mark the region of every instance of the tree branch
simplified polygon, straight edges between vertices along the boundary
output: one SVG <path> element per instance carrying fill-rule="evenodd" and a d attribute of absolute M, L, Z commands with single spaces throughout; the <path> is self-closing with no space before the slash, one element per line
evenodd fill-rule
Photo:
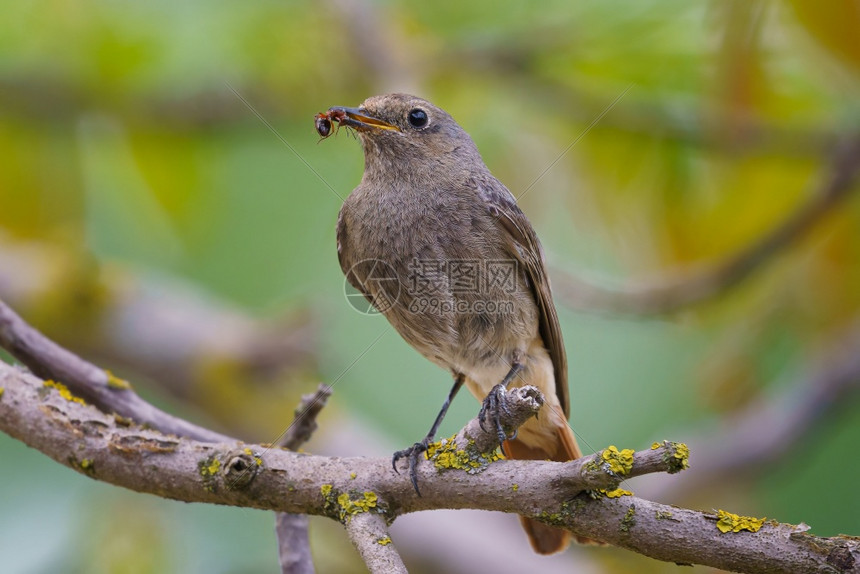
<path fill-rule="evenodd" d="M 628 287 L 614 288 L 601 287 L 559 271 L 554 271 L 553 286 L 558 300 L 571 308 L 592 311 L 641 315 L 653 315 L 671 313 L 714 297 L 739 284 L 805 235 L 853 191 L 857 189 L 856 182 L 860 168 L 860 138 L 854 137 L 844 141 L 837 151 L 829 174 L 807 200 L 803 203 L 780 224 L 759 240 L 723 262 L 690 270 L 670 272 L 667 276 Z"/>
<path fill-rule="evenodd" d="M 719 532 L 716 514 L 679 509 L 628 496 L 613 498 L 594 492 L 595 499 L 581 491 L 615 488 L 621 480 L 651 472 L 680 470 L 684 456 L 679 444 L 666 443 L 628 457 L 627 451 L 614 455 L 611 449 L 568 463 L 509 460 L 493 461 L 493 453 L 477 452 L 483 445 L 494 444 L 494 437 L 473 420 L 449 442 L 436 444 L 430 460 L 418 465 L 423 497 L 416 496 L 407 477 L 391 472 L 389 459 L 337 458 L 308 455 L 234 442 L 217 444 L 167 436 L 111 417 L 75 400 L 69 400 L 34 377 L 8 365 L 0 364 L 0 429 L 66 465 L 93 478 L 135 490 L 184 501 L 203 502 L 327 516 L 346 524 L 361 514 L 379 515 L 389 521 L 404 513 L 437 508 L 472 508 L 522 514 L 662 560 L 697 563 L 746 572 L 793 572 L 821 570 L 839 560 L 842 572 L 860 572 L 860 541 L 847 538 L 819 538 L 803 534 L 801 527 L 767 522 L 756 532 Z M 518 413 L 527 414 L 539 395 L 528 388 L 510 391 L 508 399 Z"/>
<path fill-rule="evenodd" d="M 350 538 L 372 574 L 390 574 L 407 573 L 406 567 L 391 541 L 387 525 L 384 517 L 378 514 L 364 513 L 355 516 L 344 525 Z"/>
<path fill-rule="evenodd" d="M 310 550 L 309 535 L 309 520 L 307 515 L 278 512 L 275 515 L 275 528 L 278 544 L 279 562 L 282 574 L 313 574 L 315 570 Z"/>
<path fill-rule="evenodd" d="M 227 436 L 191 423 L 164 412 L 140 398 L 132 389 L 129 383 L 120 379 L 73 354 L 45 337 L 25 322 L 0 299 L 0 345 L 42 379 L 59 381 L 68 386 L 74 394 L 97 406 L 102 411 L 116 414 L 165 433 L 212 442 L 222 442 L 234 440 Z"/>
<path fill-rule="evenodd" d="M 331 387 L 321 382 L 316 391 L 302 396 L 301 400 L 294 412 L 294 420 L 285 432 L 280 442 L 280 446 L 296 451 L 309 441 L 312 435 L 317 429 L 317 417 L 325 406 L 332 393 Z"/>
<path fill-rule="evenodd" d="M 311 574 L 315 571 L 310 550 L 308 529 L 309 523 L 307 516 L 300 514 L 276 513 L 276 534 L 278 539 L 279 557 L 282 574 Z M 281 446 L 296 451 L 309 440 L 317 427 L 316 418 L 323 408 L 331 394 L 331 387 L 321 383 L 315 393 L 303 395 L 299 405 L 296 409 L 294 421 L 288 428 L 280 442 Z"/>

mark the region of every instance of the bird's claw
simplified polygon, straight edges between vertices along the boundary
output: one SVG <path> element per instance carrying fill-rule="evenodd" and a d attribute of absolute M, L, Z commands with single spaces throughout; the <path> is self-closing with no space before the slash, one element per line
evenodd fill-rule
<path fill-rule="evenodd" d="M 414 443 L 411 447 L 395 452 L 392 457 L 392 466 L 395 472 L 399 474 L 396 464 L 400 459 L 408 457 L 409 463 L 409 475 L 414 489 L 417 495 L 421 496 L 418 484 L 416 470 L 418 461 L 421 455 L 427 451 L 432 440 L 432 437 L 425 437 L 422 441 Z"/>
<path fill-rule="evenodd" d="M 482 430 L 489 432 L 485 426 L 485 422 L 489 419 L 493 425 L 499 441 L 500 449 L 504 452 L 503 444 L 505 440 L 513 440 L 518 435 L 516 430 L 511 437 L 507 436 L 501 424 L 501 414 L 510 415 L 510 412 L 507 406 L 506 389 L 501 383 L 492 388 L 490 392 L 484 400 L 478 415 L 479 424 Z"/>

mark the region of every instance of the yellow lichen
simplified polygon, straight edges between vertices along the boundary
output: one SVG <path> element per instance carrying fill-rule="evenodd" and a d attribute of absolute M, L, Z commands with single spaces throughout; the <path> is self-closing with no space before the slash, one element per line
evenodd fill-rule
<path fill-rule="evenodd" d="M 5 389 L 4 387 L 0 387 L 0 399 L 2 399 L 2 397 L 5 391 Z"/>
<path fill-rule="evenodd" d="M 216 455 L 212 455 L 209 457 L 198 461 L 198 472 L 203 480 L 203 485 L 204 489 L 210 492 L 216 492 L 217 484 L 215 478 L 219 471 L 221 466 L 221 462 Z"/>
<path fill-rule="evenodd" d="M 458 469 L 463 470 L 470 474 L 475 474 L 482 471 L 488 464 L 504 459 L 498 450 L 487 453 L 471 452 L 471 449 L 458 449 L 455 436 L 430 444 L 425 452 L 425 456 L 428 460 L 432 460 L 437 469 L 443 470 L 448 469 Z"/>
<path fill-rule="evenodd" d="M 378 496 L 374 492 L 366 491 L 359 497 L 355 499 L 351 498 L 348 493 L 342 493 L 337 497 L 336 501 L 339 508 L 338 514 L 341 521 L 344 522 L 348 521 L 356 514 L 368 512 L 377 507 Z"/>
<path fill-rule="evenodd" d="M 515 484 L 512 485 L 512 490 L 515 492 L 517 492 L 519 488 L 519 485 L 515 483 Z"/>
<path fill-rule="evenodd" d="M 377 544 L 384 546 L 390 545 L 392 543 L 392 539 L 388 536 L 387 536 L 377 539 Z"/>
<path fill-rule="evenodd" d="M 355 480 L 357 476 L 358 475 L 354 472 L 351 472 L 350 474 L 350 478 L 351 480 Z"/>
<path fill-rule="evenodd" d="M 633 492 L 621 488 L 617 488 L 613 490 L 608 490 L 600 489 L 599 491 L 607 497 L 612 499 L 617 498 L 624 496 L 633 496 Z"/>
<path fill-rule="evenodd" d="M 684 443 L 671 442 L 670 444 L 672 448 L 672 453 L 670 458 L 664 459 L 670 467 L 669 473 L 675 473 L 685 469 L 689 468 L 689 461 L 688 461 L 690 452 L 688 446 Z"/>
<path fill-rule="evenodd" d="M 115 423 L 119 426 L 126 427 L 130 427 L 135 423 L 130 419 L 114 413 L 113 417 Z"/>
<path fill-rule="evenodd" d="M 254 453 L 248 446 L 242 450 L 245 454 L 253 458 L 254 461 L 257 466 L 262 466 L 263 462 L 262 459 L 258 453 Z"/>
<path fill-rule="evenodd" d="M 633 466 L 633 457 L 634 451 L 631 449 L 626 449 L 620 450 L 613 445 L 611 445 L 603 451 L 601 457 L 611 472 L 618 475 L 625 475 L 630 472 Z"/>
<path fill-rule="evenodd" d="M 86 404 L 83 399 L 72 394 L 70 390 L 62 383 L 51 380 L 47 380 L 42 384 L 46 387 L 56 389 L 62 398 L 68 401 L 78 403 L 83 405 Z"/>
<path fill-rule="evenodd" d="M 757 532 L 765 522 L 766 518 L 758 518 L 742 516 L 721 510 L 717 510 L 717 528 L 723 533 L 733 532 L 736 533 L 745 530 L 752 532 Z"/>
<path fill-rule="evenodd" d="M 651 450 L 655 450 L 662 446 L 661 443 L 655 442 L 650 446 Z"/>
<path fill-rule="evenodd" d="M 94 475 L 95 471 L 95 467 L 93 459 L 82 459 L 79 464 L 79 466 L 83 471 L 89 475 Z"/>
<path fill-rule="evenodd" d="M 324 506 L 328 515 L 339 520 L 344 523 L 348 522 L 352 516 L 361 513 L 373 511 L 383 512 L 383 509 L 378 508 L 378 496 L 374 492 L 366 491 L 355 498 L 352 498 L 349 493 L 344 492 L 336 495 L 332 484 L 324 484 L 320 487 L 320 491 L 324 499 Z"/>
<path fill-rule="evenodd" d="M 116 389 L 132 389 L 131 384 L 125 380 L 116 376 L 109 370 L 104 370 L 108 378 L 107 383 L 109 387 Z"/>

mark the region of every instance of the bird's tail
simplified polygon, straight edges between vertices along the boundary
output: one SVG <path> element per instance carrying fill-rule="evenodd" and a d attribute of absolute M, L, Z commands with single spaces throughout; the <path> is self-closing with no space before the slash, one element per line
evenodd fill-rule
<path fill-rule="evenodd" d="M 550 460 L 558 462 L 565 462 L 581 458 L 582 454 L 572 430 L 564 421 L 546 421 L 554 424 L 556 432 L 553 441 L 544 441 L 538 446 L 530 446 L 517 439 L 505 441 L 505 451 L 511 458 L 530 460 Z M 572 537 L 579 544 L 602 544 L 591 539 L 574 535 L 565 529 L 556 528 L 527 517 L 520 517 L 522 525 L 528 536 L 533 549 L 539 554 L 552 554 L 562 551 L 567 548 Z M 539 422 L 533 419 L 525 424 Z M 551 419 L 556 417 L 545 417 Z"/>

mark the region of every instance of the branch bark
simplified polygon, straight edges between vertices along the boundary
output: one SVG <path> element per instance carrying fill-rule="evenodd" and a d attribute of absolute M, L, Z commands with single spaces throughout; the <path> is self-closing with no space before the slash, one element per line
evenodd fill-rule
<path fill-rule="evenodd" d="M 278 540 L 279 558 L 282 574 L 313 574 L 315 571 L 310 550 L 308 517 L 302 514 L 276 513 L 276 525 L 275 529 Z M 304 395 L 295 411 L 295 417 L 279 444 L 285 448 L 296 451 L 309 440 L 317 427 L 316 418 L 323 408 L 331 394 L 331 389 L 328 385 L 320 384 L 316 392 Z"/>
<path fill-rule="evenodd" d="M 590 311 L 643 315 L 654 315 L 671 313 L 712 298 L 739 284 L 805 235 L 854 190 L 860 168 L 860 138 L 855 136 L 842 142 L 835 154 L 835 159 L 829 173 L 813 192 L 808 200 L 802 204 L 781 223 L 758 241 L 723 262 L 690 270 L 670 272 L 667 276 L 628 287 L 610 288 L 601 287 L 562 272 L 555 271 L 553 285 L 558 300 L 571 308 Z"/>
<path fill-rule="evenodd" d="M 346 529 L 352 542 L 367 565 L 372 574 L 406 574 L 407 570 L 404 563 L 392 544 L 385 518 L 378 514 L 363 513 L 355 516 L 346 524 Z"/>
<path fill-rule="evenodd" d="M 628 496 L 594 498 L 582 492 L 616 488 L 621 480 L 656 471 L 678 471 L 684 455 L 677 444 L 667 443 L 633 455 L 621 472 L 603 452 L 566 463 L 507 460 L 491 462 L 493 455 L 476 451 L 496 440 L 473 420 L 448 443 L 439 444 L 430 461 L 418 465 L 423 497 L 416 496 L 407 477 L 393 473 L 388 459 L 338 458 L 298 454 L 277 448 L 236 442 L 210 443 L 169 436 L 109 416 L 88 405 L 65 398 L 38 379 L 11 366 L 0 364 L 0 429 L 71 468 L 99 480 L 168 498 L 326 516 L 347 524 L 360 514 L 377 515 L 390 521 L 405 513 L 436 508 L 470 508 L 508 512 L 534 517 L 585 536 L 611 543 L 662 560 L 701 564 L 744 572 L 792 572 L 829 571 L 860 573 L 860 540 L 845 537 L 819 538 L 804 533 L 802 527 L 767 522 L 756 532 L 719 532 L 715 513 L 685 510 Z M 534 400 L 534 390 L 516 389 L 509 394 L 511 404 L 525 405 Z"/>
<path fill-rule="evenodd" d="M 309 533 L 309 520 L 307 515 L 277 512 L 275 516 L 275 528 L 278 544 L 279 562 L 282 574 L 313 574 L 315 570 L 310 550 Z"/>
<path fill-rule="evenodd" d="M 53 342 L 25 322 L 0 299 L 0 345 L 42 379 L 59 381 L 66 385 L 76 395 L 95 405 L 104 412 L 116 414 L 165 433 L 211 442 L 222 442 L 235 440 L 227 436 L 189 422 L 164 412 L 140 398 L 133 390 L 130 384 L 84 360 Z"/>

